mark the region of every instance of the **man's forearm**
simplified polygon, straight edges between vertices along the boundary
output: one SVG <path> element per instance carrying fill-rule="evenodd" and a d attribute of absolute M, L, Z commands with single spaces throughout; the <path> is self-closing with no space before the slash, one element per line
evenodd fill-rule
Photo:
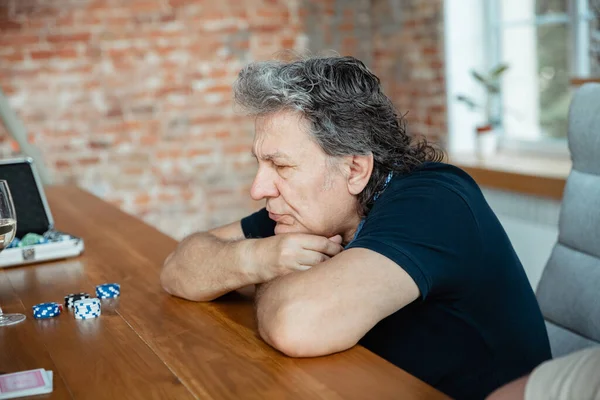
<path fill-rule="evenodd" d="M 250 250 L 253 240 L 249 239 L 238 241 L 224 241 L 208 233 L 198 233 L 188 237 L 181 242 L 175 251 L 165 262 L 161 275 L 161 281 L 165 290 L 173 295 L 196 301 L 209 301 L 229 292 L 248 285 L 262 282 Z"/>
<path fill-rule="evenodd" d="M 315 314 L 313 305 L 301 298 L 302 294 L 298 293 L 295 278 L 305 272 L 298 272 L 293 274 L 276 278 L 268 282 L 256 286 L 255 301 L 255 308 L 259 334 L 267 343 L 286 354 L 293 357 L 313 356 L 332 353 L 332 351 L 321 352 L 321 346 L 314 347 L 304 340 L 312 336 L 313 329 L 322 325 L 313 323 L 320 319 L 320 313 Z"/>

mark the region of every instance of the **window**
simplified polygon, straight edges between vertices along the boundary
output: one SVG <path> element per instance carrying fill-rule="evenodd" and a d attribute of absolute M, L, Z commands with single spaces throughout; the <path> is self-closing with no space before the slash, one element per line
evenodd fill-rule
<path fill-rule="evenodd" d="M 600 75 L 600 26 L 597 19 L 600 14 L 600 0 L 493 0 L 488 3 L 491 7 L 486 11 L 488 18 L 488 58 L 492 65 L 505 62 L 509 67 L 502 78 L 500 95 L 495 107 L 501 117 L 505 141 L 534 141 L 538 146 L 540 141 L 547 143 L 558 140 L 564 142 L 567 132 L 568 110 L 574 88 L 571 82 L 571 78 L 581 78 Z"/>
<path fill-rule="evenodd" d="M 591 34 L 590 35 L 590 52 L 592 57 L 591 76 L 600 77 L 600 0 L 590 0 L 590 11 L 592 15 L 592 19 L 590 29 Z"/>

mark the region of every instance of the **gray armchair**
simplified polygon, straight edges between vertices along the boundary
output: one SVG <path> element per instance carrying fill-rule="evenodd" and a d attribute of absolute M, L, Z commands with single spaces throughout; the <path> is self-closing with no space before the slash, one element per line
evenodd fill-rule
<path fill-rule="evenodd" d="M 567 180 L 560 212 L 558 240 L 554 247 L 537 288 L 536 294 L 547 325 L 553 356 L 558 357 L 583 348 L 600 344 L 600 84 L 589 83 L 579 88 L 575 94 L 570 107 L 569 114 L 568 140 L 573 166 Z"/>

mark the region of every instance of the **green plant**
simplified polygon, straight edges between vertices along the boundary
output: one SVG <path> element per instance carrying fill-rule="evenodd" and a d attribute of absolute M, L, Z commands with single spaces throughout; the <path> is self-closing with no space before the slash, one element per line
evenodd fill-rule
<path fill-rule="evenodd" d="M 484 105 L 479 104 L 478 102 L 471 97 L 463 94 L 457 95 L 457 100 L 458 100 L 464 103 L 472 110 L 479 108 L 484 109 L 486 117 L 486 126 L 492 127 L 500 125 L 500 117 L 495 110 L 494 103 L 498 98 L 500 91 L 500 79 L 504 73 L 509 67 L 506 63 L 501 63 L 490 70 L 487 74 L 483 74 L 474 70 L 471 70 L 471 74 L 475 80 L 483 86 L 486 92 L 486 97 Z"/>

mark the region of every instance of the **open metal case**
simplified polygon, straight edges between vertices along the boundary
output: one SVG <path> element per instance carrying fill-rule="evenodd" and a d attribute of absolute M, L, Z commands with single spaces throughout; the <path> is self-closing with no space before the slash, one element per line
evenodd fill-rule
<path fill-rule="evenodd" d="M 63 232 L 55 231 L 54 222 L 46 197 L 45 192 L 32 158 L 25 157 L 5 160 L 0 160 L 0 179 L 7 181 L 9 186 L 15 207 L 17 222 L 16 238 L 21 239 L 28 233 L 34 233 L 44 237 L 44 243 L 27 246 L 9 247 L 0 252 L 0 268 L 41 262 L 73 257 L 80 255 L 84 249 L 84 243 L 83 239 Z"/>

